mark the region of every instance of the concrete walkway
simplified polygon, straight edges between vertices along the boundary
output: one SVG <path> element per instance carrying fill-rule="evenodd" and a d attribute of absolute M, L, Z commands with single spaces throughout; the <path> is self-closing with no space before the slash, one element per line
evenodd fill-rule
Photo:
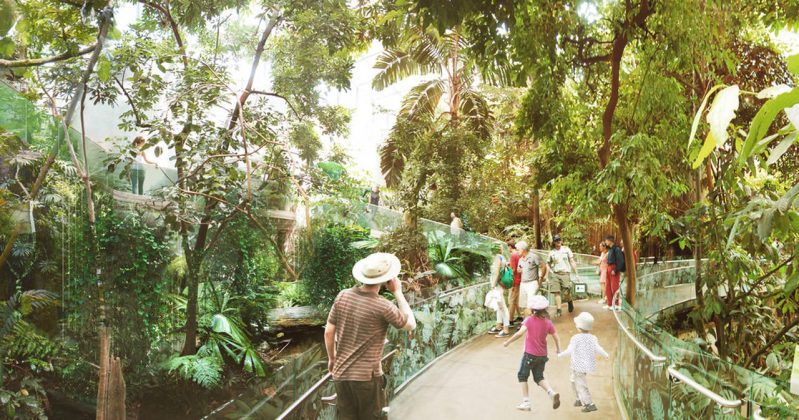
<path fill-rule="evenodd" d="M 599 410 L 592 413 L 584 413 L 572 405 L 576 399 L 569 383 L 569 358 L 557 359 L 552 339 L 548 339 L 550 359 L 546 366 L 545 377 L 561 395 L 561 408 L 552 410 L 551 402 L 544 391 L 530 381 L 530 394 L 533 407 L 532 412 L 524 412 L 514 409 L 521 401 L 521 391 L 516 377 L 523 350 L 523 338 L 506 348 L 502 346 L 503 339 L 488 335 L 480 337 L 440 360 L 412 383 L 392 401 L 390 419 L 537 419 L 620 419 L 613 392 L 612 368 L 618 342 L 618 329 L 612 313 L 603 309 L 593 300 L 576 302 L 574 314 L 565 314 L 554 322 L 564 348 L 568 345 L 569 339 L 577 331 L 572 319 L 582 311 L 588 311 L 595 317 L 594 334 L 598 336 L 600 344 L 611 354 L 610 360 L 598 359 L 598 372 L 589 376 L 588 380 L 594 401 Z"/>

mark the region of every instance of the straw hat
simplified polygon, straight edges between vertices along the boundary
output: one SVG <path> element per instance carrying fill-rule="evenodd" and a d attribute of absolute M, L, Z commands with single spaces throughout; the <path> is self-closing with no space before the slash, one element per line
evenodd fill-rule
<path fill-rule="evenodd" d="M 586 312 L 581 312 L 574 320 L 577 328 L 586 331 L 592 330 L 594 319 L 590 313 Z"/>
<path fill-rule="evenodd" d="M 547 298 L 541 295 L 536 295 L 529 299 L 528 304 L 529 308 L 533 310 L 544 310 L 548 308 L 549 302 Z"/>
<path fill-rule="evenodd" d="M 397 277 L 401 270 L 401 262 L 395 255 L 388 253 L 374 253 L 354 264 L 352 271 L 353 277 L 361 283 L 369 285 L 382 284 Z"/>

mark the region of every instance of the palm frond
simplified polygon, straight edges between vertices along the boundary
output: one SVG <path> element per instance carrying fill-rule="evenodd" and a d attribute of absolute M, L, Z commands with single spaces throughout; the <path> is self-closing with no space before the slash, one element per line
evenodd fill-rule
<path fill-rule="evenodd" d="M 379 150 L 380 158 L 381 171 L 388 187 L 393 188 L 398 186 L 401 179 L 401 175 L 405 165 L 405 156 L 401 153 L 396 136 L 389 136 L 385 144 L 382 145 Z"/>
<path fill-rule="evenodd" d="M 438 68 L 430 62 L 435 59 L 430 55 L 430 50 L 423 48 L 414 48 L 407 51 L 396 49 L 388 49 L 382 52 L 378 57 L 374 66 L 379 72 L 374 76 L 372 84 L 374 89 L 379 91 L 398 82 L 403 79 L 413 75 L 422 75 L 434 72 Z"/>
<path fill-rule="evenodd" d="M 404 98 L 398 116 L 414 122 L 419 122 L 432 121 L 439 103 L 445 92 L 446 84 L 444 80 L 438 79 L 423 82 L 412 88 Z"/>
<path fill-rule="evenodd" d="M 461 93 L 461 99 L 459 113 L 473 132 L 482 139 L 487 139 L 491 134 L 491 129 L 493 121 L 493 117 L 486 99 L 478 92 L 472 89 L 464 89 Z"/>

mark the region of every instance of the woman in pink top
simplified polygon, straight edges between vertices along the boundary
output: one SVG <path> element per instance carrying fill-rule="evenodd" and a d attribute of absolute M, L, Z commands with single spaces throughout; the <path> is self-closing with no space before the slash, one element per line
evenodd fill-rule
<path fill-rule="evenodd" d="M 524 352 L 517 378 L 522 387 L 523 401 L 516 409 L 526 411 L 531 411 L 528 381 L 531 371 L 535 383 L 547 392 L 553 403 L 553 409 L 557 409 L 560 405 L 560 396 L 548 383 L 544 378 L 544 370 L 547 360 L 547 336 L 552 336 L 556 347 L 556 353 L 560 353 L 560 341 L 555 328 L 549 316 L 548 309 L 549 303 L 547 298 L 539 294 L 530 299 L 529 308 L 533 311 L 532 315 L 526 318 L 521 327 L 514 335 L 503 344 L 506 347 L 526 333 Z"/>
<path fill-rule="evenodd" d="M 601 298 L 599 302 L 601 304 L 608 302 L 605 294 L 607 271 L 607 253 L 608 249 L 606 244 L 602 242 L 598 245 L 601 253 L 600 257 L 593 264 L 599 266 L 599 274 L 600 292 Z"/>

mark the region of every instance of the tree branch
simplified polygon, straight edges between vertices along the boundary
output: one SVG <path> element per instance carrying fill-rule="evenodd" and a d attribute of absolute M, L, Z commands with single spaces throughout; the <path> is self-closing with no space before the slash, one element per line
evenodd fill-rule
<path fill-rule="evenodd" d="M 265 48 L 265 44 L 276 26 L 281 19 L 280 15 L 275 13 L 268 22 L 257 45 L 251 67 L 249 78 L 244 90 L 237 101 L 228 126 L 228 130 L 231 130 L 236 127 L 240 115 L 243 107 L 252 91 L 253 84 L 262 55 Z"/>
<path fill-rule="evenodd" d="M 54 62 L 63 61 L 72 58 L 85 55 L 93 52 L 97 48 L 97 43 L 93 44 L 93 45 L 86 47 L 74 52 L 66 52 L 55 56 L 18 60 L 10 60 L 0 59 L 0 67 L 10 68 L 38 66 Z"/>
<path fill-rule="evenodd" d="M 776 334 L 759 350 L 752 355 L 747 361 L 744 367 L 748 367 L 752 364 L 763 354 L 775 343 L 793 328 L 799 325 L 799 317 L 796 317 L 793 321 L 787 324 Z"/>
<path fill-rule="evenodd" d="M 301 115 L 299 114 L 289 100 L 285 96 L 275 93 L 256 90 L 253 90 L 249 93 L 254 94 L 276 97 L 283 100 L 289 107 L 298 119 L 302 119 Z"/>
<path fill-rule="evenodd" d="M 757 279 L 747 292 L 736 297 L 736 301 L 739 301 L 751 295 L 770 277 L 782 268 L 793 261 L 796 256 L 792 254 L 792 256 L 770 270 Z"/>
<path fill-rule="evenodd" d="M 156 10 L 161 13 L 169 24 L 175 40 L 180 52 L 184 66 L 184 68 L 188 68 L 188 56 L 177 24 L 168 8 L 154 2 L 143 0 L 139 0 L 139 3 L 141 3 Z"/>
<path fill-rule="evenodd" d="M 133 113 L 136 121 L 136 126 L 143 128 L 150 128 L 153 126 L 150 124 L 146 124 L 142 122 L 139 112 L 134 102 L 126 89 L 121 81 L 114 75 L 114 79 L 120 88 L 125 97 L 128 99 L 128 102 L 131 107 Z"/>

